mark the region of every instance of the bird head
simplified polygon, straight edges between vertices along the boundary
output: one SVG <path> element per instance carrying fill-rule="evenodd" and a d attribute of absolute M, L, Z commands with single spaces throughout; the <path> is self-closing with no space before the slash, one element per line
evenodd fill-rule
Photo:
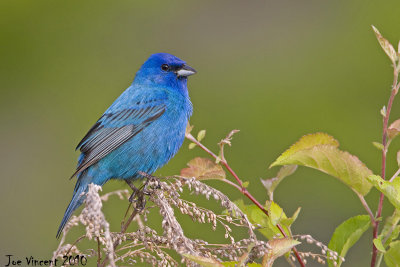
<path fill-rule="evenodd" d="M 196 70 L 186 64 L 186 62 L 170 54 L 166 53 L 158 53 L 150 56 L 147 60 L 141 67 L 137 73 L 135 78 L 135 82 L 145 83 L 147 82 L 170 86 L 173 85 L 186 85 L 187 81 L 187 77 L 196 73 Z"/>

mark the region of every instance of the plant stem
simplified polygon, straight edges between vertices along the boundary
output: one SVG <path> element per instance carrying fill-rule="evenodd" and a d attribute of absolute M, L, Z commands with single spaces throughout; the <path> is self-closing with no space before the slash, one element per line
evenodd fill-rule
<path fill-rule="evenodd" d="M 390 178 L 389 182 L 392 182 L 395 178 L 399 176 L 400 172 L 400 168 L 399 168 L 394 175 Z"/>
<path fill-rule="evenodd" d="M 127 228 L 128 228 L 132 221 L 138 213 L 139 212 L 138 209 L 134 208 L 130 216 L 126 222 L 127 223 L 122 224 L 120 233 L 122 234 L 126 232 Z M 101 264 L 98 264 L 98 267 L 102 267 L 106 266 L 106 265 L 108 261 L 108 257 L 105 257 L 105 258 Z M 119 241 L 115 241 L 113 245 L 115 251 L 118 245 L 119 245 Z M 127 211 L 127 213 L 129 209 L 131 205 L 130 204 Z"/>
<path fill-rule="evenodd" d="M 375 225 L 376 221 L 374 216 L 369 206 L 364 197 L 360 194 L 356 192 L 356 193 L 360 199 L 360 200 L 362 204 L 366 210 L 370 217 L 371 221 L 372 224 Z"/>
<path fill-rule="evenodd" d="M 394 76 L 392 88 L 390 97 L 388 101 L 387 110 L 385 115 L 383 119 L 383 127 L 382 142 L 383 148 L 382 153 L 381 172 L 381 176 L 385 181 L 386 169 L 386 159 L 388 147 L 387 137 L 388 129 L 388 124 L 391 110 L 394 99 L 397 93 L 399 88 L 398 79 L 398 70 L 396 66 L 394 66 Z M 378 207 L 376 215 L 375 223 L 373 223 L 373 239 L 378 238 L 379 222 L 379 218 L 381 217 L 383 205 L 384 195 L 382 192 L 380 195 Z M 375 267 L 377 254 L 378 250 L 373 243 L 371 263 L 371 267 Z"/>
<path fill-rule="evenodd" d="M 101 256 L 100 243 L 99 237 L 97 237 L 98 251 L 97 249 L 98 256 L 97 261 L 97 265 L 100 265 L 101 260 Z"/>
<path fill-rule="evenodd" d="M 233 170 L 227 162 L 224 157 L 220 160 L 220 162 L 236 180 L 238 184 L 239 185 L 235 184 L 228 180 L 224 180 L 224 181 L 238 189 L 239 191 L 249 199 L 267 216 L 269 216 L 268 211 L 249 193 L 245 187 L 243 187 L 243 182 Z M 215 159 L 217 160 L 218 158 L 219 157 L 206 147 L 189 133 L 187 133 L 186 138 L 191 141 L 197 145 Z M 301 266 L 304 267 L 305 265 L 296 248 L 292 248 L 292 250 Z M 280 224 L 276 224 L 277 227 L 284 237 L 288 237 L 284 230 Z"/>

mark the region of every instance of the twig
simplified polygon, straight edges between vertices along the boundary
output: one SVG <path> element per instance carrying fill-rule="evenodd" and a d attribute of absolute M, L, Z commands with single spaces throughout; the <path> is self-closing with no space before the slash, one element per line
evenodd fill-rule
<path fill-rule="evenodd" d="M 97 237 L 98 249 L 97 253 L 98 252 L 97 264 L 100 265 L 101 260 L 101 256 L 100 243 L 99 237 Z"/>
<path fill-rule="evenodd" d="M 389 182 L 392 182 L 395 178 L 399 176 L 400 172 L 400 168 L 399 168 L 394 175 L 390 178 Z"/>
<path fill-rule="evenodd" d="M 125 224 L 122 224 L 120 233 L 122 234 L 126 232 L 127 229 L 136 215 L 137 215 L 139 211 L 136 209 L 135 208 L 128 219 Z M 98 266 L 101 267 L 105 267 L 108 261 L 108 257 L 106 257 L 100 265 L 98 262 Z M 119 241 L 117 240 L 113 243 L 114 250 L 114 252 L 119 244 Z M 131 205 L 131 203 L 128 207 L 128 211 Z"/>
<path fill-rule="evenodd" d="M 388 101 L 387 111 L 386 112 L 383 121 L 383 126 L 382 143 L 383 147 L 382 152 L 381 175 L 382 179 L 386 180 L 385 179 L 386 171 L 386 158 L 388 147 L 387 137 L 388 129 L 388 124 L 391 110 L 394 99 L 399 89 L 400 84 L 398 84 L 398 70 L 396 66 L 394 66 L 394 76 L 392 88 L 390 97 Z M 381 217 L 384 197 L 382 192 L 380 195 L 378 207 L 376 215 L 375 223 L 373 225 L 373 237 L 374 239 L 378 237 L 379 223 L 379 217 Z M 375 267 L 377 254 L 378 250 L 373 243 L 371 263 L 371 267 Z"/>
<path fill-rule="evenodd" d="M 370 217 L 372 224 L 374 225 L 376 222 L 375 218 L 368 204 L 363 196 L 363 195 L 360 194 L 356 192 L 357 196 L 359 197 L 362 204 L 366 210 Z"/>
<path fill-rule="evenodd" d="M 82 239 L 86 237 L 86 235 L 84 235 L 80 237 L 73 243 L 65 254 L 68 255 L 73 247 L 77 245 L 76 244 L 82 240 Z"/>
<path fill-rule="evenodd" d="M 228 183 L 232 185 L 236 188 L 244 195 L 248 198 L 267 216 L 269 216 L 268 211 L 249 193 L 245 187 L 243 187 L 243 183 L 242 181 L 229 165 L 226 160 L 225 157 L 221 158 L 220 158 L 195 138 L 189 133 L 186 133 L 185 137 L 197 145 L 215 159 L 220 161 L 220 162 L 228 171 L 235 179 L 239 185 L 233 184 L 232 182 Z M 296 248 L 292 248 L 292 250 L 301 266 L 304 267 L 305 265 Z M 287 237 L 287 235 L 280 224 L 276 224 L 277 227 L 284 237 Z"/>

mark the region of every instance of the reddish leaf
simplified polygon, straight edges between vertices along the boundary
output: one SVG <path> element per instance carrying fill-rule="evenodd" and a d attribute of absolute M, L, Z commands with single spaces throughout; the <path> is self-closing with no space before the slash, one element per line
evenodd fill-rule
<path fill-rule="evenodd" d="M 194 177 L 199 180 L 210 179 L 225 179 L 226 177 L 225 172 L 222 167 L 209 159 L 197 157 L 193 159 L 187 164 L 189 168 L 185 168 L 181 170 L 181 176 L 186 177 Z"/>

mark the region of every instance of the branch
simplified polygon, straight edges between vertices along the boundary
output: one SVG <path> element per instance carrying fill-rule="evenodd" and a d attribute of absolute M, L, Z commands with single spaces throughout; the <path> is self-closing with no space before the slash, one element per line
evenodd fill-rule
<path fill-rule="evenodd" d="M 189 133 L 186 133 L 185 137 L 189 140 L 197 145 L 206 152 L 212 157 L 216 160 L 220 160 L 220 162 L 235 179 L 237 181 L 238 185 L 235 184 L 231 182 L 228 182 L 229 184 L 234 186 L 236 188 L 244 195 L 249 199 L 267 216 L 269 216 L 268 211 L 249 193 L 245 187 L 243 187 L 243 182 L 229 165 L 225 158 L 225 157 L 220 158 L 195 138 Z M 301 266 L 304 267 L 305 265 L 296 248 L 292 248 L 292 250 Z M 277 227 L 284 237 L 287 237 L 287 235 L 283 229 L 280 224 L 277 224 Z"/>
<path fill-rule="evenodd" d="M 122 234 L 126 232 L 127 228 L 128 228 L 132 221 L 138 213 L 139 212 L 138 209 L 134 208 L 133 211 L 125 224 L 122 224 L 120 234 Z M 108 257 L 107 256 L 101 264 L 98 264 L 99 267 L 103 267 L 107 265 L 108 261 Z M 113 243 L 114 250 L 115 252 L 118 245 L 119 245 L 119 241 L 117 240 Z M 131 205 L 129 205 L 128 208 L 127 213 L 129 209 Z"/>
<path fill-rule="evenodd" d="M 374 216 L 368 204 L 363 196 L 363 195 L 360 194 L 356 192 L 357 196 L 359 197 L 362 204 L 366 210 L 369 216 L 370 216 L 371 222 L 374 226 L 376 223 L 376 221 Z"/>
<path fill-rule="evenodd" d="M 386 172 L 386 159 L 389 143 L 387 142 L 388 124 L 391 110 L 393 102 L 395 97 L 398 92 L 400 85 L 398 82 L 398 76 L 399 72 L 398 68 L 394 64 L 394 75 L 392 88 L 390 97 L 388 103 L 387 110 L 383 119 L 383 124 L 382 143 L 383 147 L 382 152 L 381 173 L 381 177 L 385 180 Z M 376 216 L 375 224 L 373 224 L 373 237 L 374 239 L 378 237 L 379 223 L 379 217 L 381 217 L 384 197 L 385 196 L 381 192 Z M 375 267 L 377 254 L 378 251 L 374 244 L 373 245 L 371 263 L 371 267 Z"/>
<path fill-rule="evenodd" d="M 399 176 L 400 172 L 400 168 L 399 168 L 394 175 L 390 178 L 389 182 L 392 182 L 395 178 Z"/>

